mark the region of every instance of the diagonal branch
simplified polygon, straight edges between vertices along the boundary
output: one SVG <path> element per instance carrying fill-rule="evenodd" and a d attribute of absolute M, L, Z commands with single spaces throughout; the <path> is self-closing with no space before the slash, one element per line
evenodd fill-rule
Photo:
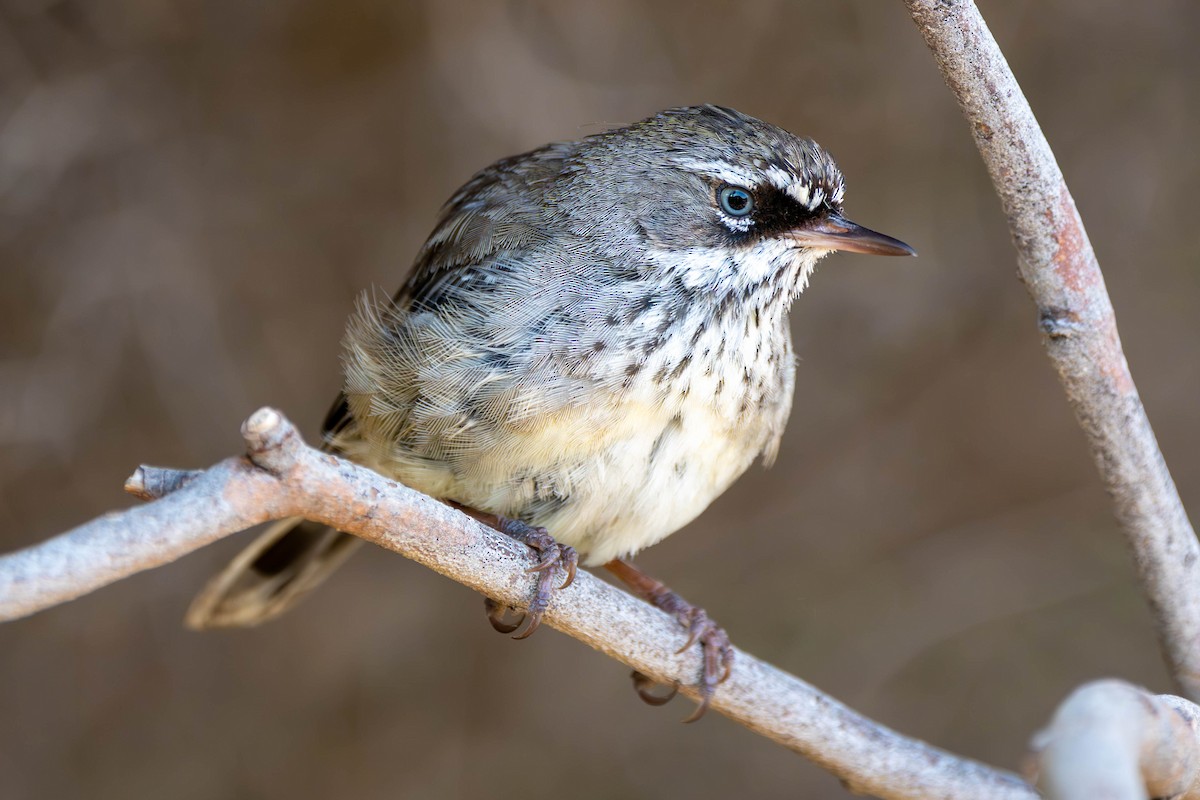
<path fill-rule="evenodd" d="M 1087 439 L 1133 553 L 1136 568 L 1155 619 L 1158 637 L 1172 674 L 1187 698 L 1200 701 L 1200 547 L 1150 426 L 1123 353 L 1113 311 L 1100 268 L 1054 155 L 1001 51 L 972 0 L 904 0 L 965 116 L 1003 206 L 1017 252 L 1020 274 L 1037 308 L 1044 344 Z"/>
<path fill-rule="evenodd" d="M 535 561 L 530 550 L 453 509 L 367 469 L 306 446 L 290 422 L 273 409 L 261 409 L 243 425 L 249 456 L 228 459 L 201 473 L 140 467 L 127 484 L 127 491 L 154 502 L 107 515 L 39 545 L 0 558 L 0 620 L 16 619 L 81 595 L 136 572 L 165 564 L 224 536 L 269 519 L 299 515 L 325 523 L 395 551 L 503 603 L 522 607 L 531 595 L 533 577 L 525 572 Z M 952 755 L 876 724 L 794 677 L 739 650 L 733 675 L 717 692 L 711 707 L 753 730 L 809 758 L 840 777 L 853 790 L 887 798 L 978 797 L 1031 800 L 1037 794 L 1016 776 Z M 678 655 L 686 635 L 674 619 L 591 575 L 581 572 L 573 585 L 555 595 L 544 622 L 659 681 L 678 684 L 692 698 L 701 667 L 698 647 Z"/>

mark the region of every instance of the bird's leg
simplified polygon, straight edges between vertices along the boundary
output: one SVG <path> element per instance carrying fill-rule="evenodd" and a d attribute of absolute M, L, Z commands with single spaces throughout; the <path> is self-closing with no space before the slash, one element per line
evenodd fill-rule
<path fill-rule="evenodd" d="M 527 609 L 523 612 L 504 605 L 490 598 L 485 598 L 488 620 L 498 632 L 511 633 L 528 621 L 523 631 L 512 637 L 519 640 L 528 637 L 537 629 L 555 591 L 566 588 L 574 581 L 578 564 L 578 555 L 574 548 L 559 543 L 543 528 L 530 525 L 524 522 L 470 508 L 457 503 L 450 504 L 487 525 L 535 550 L 539 557 L 539 562 L 527 571 L 539 574 L 536 589 Z M 561 585 L 556 585 L 559 572 L 564 573 Z"/>
<path fill-rule="evenodd" d="M 727 679 L 731 673 L 734 656 L 733 648 L 725 631 L 709 618 L 703 609 L 693 605 L 663 584 L 622 559 L 616 559 L 604 565 L 636 594 L 649 603 L 675 617 L 688 632 L 688 639 L 678 652 L 682 652 L 697 642 L 702 646 L 703 667 L 699 686 L 702 700 L 695 712 L 683 721 L 691 722 L 700 718 L 705 712 L 717 687 Z M 674 697 L 674 688 L 668 695 L 654 694 L 648 691 L 655 684 L 650 678 L 636 671 L 632 675 L 636 692 L 646 702 L 652 705 L 661 705 Z"/>

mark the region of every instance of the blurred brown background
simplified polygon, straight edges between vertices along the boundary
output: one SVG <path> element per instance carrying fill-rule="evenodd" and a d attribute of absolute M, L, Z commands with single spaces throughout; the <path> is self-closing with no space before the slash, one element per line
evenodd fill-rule
<path fill-rule="evenodd" d="M 119 487 L 137 462 L 199 468 L 239 450 L 238 423 L 260 404 L 277 404 L 312 435 L 339 384 L 339 335 L 355 295 L 367 286 L 396 287 L 443 199 L 478 168 L 501 156 L 692 102 L 723 103 L 816 138 L 834 152 L 848 178 L 850 216 L 913 243 L 922 257 L 905 263 L 842 255 L 827 260 L 792 315 L 800 366 L 794 414 L 777 466 L 753 470 L 695 524 L 642 556 L 642 565 L 712 612 L 740 644 L 894 727 L 961 753 L 1012 768 L 1055 704 L 1078 682 L 1112 674 L 1168 691 L 1145 606 L 1086 449 L 1043 352 L 997 203 L 957 110 L 900 2 L 389 2 L 294 0 L 273 3 L 7 0 L 0 15 L 0 549 L 28 545 L 129 501 Z M 685 702 L 650 710 L 633 696 L 625 668 L 550 630 L 517 644 L 490 631 L 477 595 L 381 550 L 359 555 L 298 612 L 258 630 L 201 635 L 180 628 L 181 613 L 198 586 L 250 538 L 243 535 L 60 608 L 0 628 L 0 795 L 6 798 L 760 797 L 845 795 L 823 771 L 716 715 L 684 728 Z M 1104 266 L 1135 377 L 1185 501 L 1200 510 L 1200 277 L 1196 206 L 1200 11 L 1194 2 L 1022 1 L 983 6 L 1056 149 Z"/>

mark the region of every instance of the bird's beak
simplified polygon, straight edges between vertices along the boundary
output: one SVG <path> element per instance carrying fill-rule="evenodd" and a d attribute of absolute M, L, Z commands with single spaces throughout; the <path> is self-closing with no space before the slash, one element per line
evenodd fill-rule
<path fill-rule="evenodd" d="M 790 232 L 790 238 L 798 244 L 805 246 L 874 255 L 899 256 L 915 256 L 916 252 L 910 246 L 899 240 L 861 226 L 834 213 L 828 213 Z"/>

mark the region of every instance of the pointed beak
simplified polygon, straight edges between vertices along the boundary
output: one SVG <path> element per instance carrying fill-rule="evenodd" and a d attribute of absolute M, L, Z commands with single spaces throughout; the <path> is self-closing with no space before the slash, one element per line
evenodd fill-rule
<path fill-rule="evenodd" d="M 899 240 L 861 226 L 834 213 L 828 213 L 791 232 L 789 237 L 798 244 L 809 247 L 829 249 L 873 255 L 898 256 L 915 256 L 916 252 L 910 246 Z"/>

